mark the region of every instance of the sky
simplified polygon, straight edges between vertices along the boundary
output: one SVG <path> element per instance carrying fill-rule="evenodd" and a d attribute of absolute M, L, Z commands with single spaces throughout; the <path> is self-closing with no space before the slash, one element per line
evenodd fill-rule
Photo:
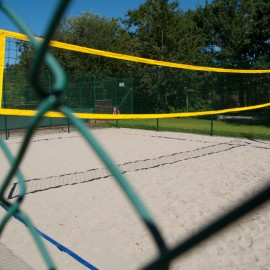
<path fill-rule="evenodd" d="M 53 10 L 54 10 L 58 2 L 57 0 L 40 0 L 42 1 L 34 0 L 3 0 L 2 2 L 9 6 L 20 18 L 24 20 L 33 33 L 40 36 L 44 33 Z M 129 9 L 136 9 L 146 1 L 144 0 L 77 0 L 73 0 L 66 12 L 65 16 L 67 17 L 80 15 L 80 12 L 86 12 L 88 11 L 101 16 L 108 17 L 123 17 Z M 0 9 L 0 29 L 16 32 L 20 32 L 19 30 Z M 206 0 L 179 0 L 180 8 L 185 11 L 189 9 L 195 9 L 198 3 L 204 5 Z"/>

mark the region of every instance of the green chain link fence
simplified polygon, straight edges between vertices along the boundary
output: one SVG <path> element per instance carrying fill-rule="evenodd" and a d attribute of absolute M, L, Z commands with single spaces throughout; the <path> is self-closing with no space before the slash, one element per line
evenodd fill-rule
<path fill-rule="evenodd" d="M 208 111 L 249 106 L 267 103 L 270 99 L 270 74 L 251 74 L 213 73 L 202 71 L 175 70 L 170 68 L 163 68 L 153 72 L 135 73 L 127 75 L 109 74 L 95 74 L 87 72 L 67 72 L 68 78 L 68 84 L 66 90 L 61 99 L 63 103 L 73 108 L 75 112 L 88 113 L 112 113 L 114 105 L 124 114 L 142 114 Z M 122 127 L 177 131 L 253 138 L 270 139 L 270 114 L 269 107 L 266 108 L 226 114 L 183 119 L 166 119 L 151 121 L 147 119 L 117 121 L 117 125 Z M 36 109 L 41 100 L 29 81 L 29 71 L 10 65 L 4 72 L 3 95 L 2 107 L 14 109 Z M 30 117 L 14 116 L 0 116 L 0 131 L 7 133 L 13 130 L 28 128 Z M 66 126 L 70 124 L 66 118 L 43 118 L 38 127 L 45 127 Z M 40 80 L 43 86 L 50 91 L 53 84 L 53 78 L 51 72 L 47 69 L 41 71 Z M 107 121 L 108 126 L 115 126 L 115 121 Z"/>

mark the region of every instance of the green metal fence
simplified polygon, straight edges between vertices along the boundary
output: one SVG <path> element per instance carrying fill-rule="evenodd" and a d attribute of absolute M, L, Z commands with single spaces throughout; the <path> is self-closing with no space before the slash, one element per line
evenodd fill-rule
<path fill-rule="evenodd" d="M 270 99 L 270 74 L 242 74 L 220 73 L 197 71 L 178 70 L 166 68 L 140 73 L 122 74 L 106 74 L 83 72 L 67 72 L 68 78 L 67 89 L 61 100 L 64 104 L 72 107 L 76 112 L 89 113 L 113 113 L 113 107 L 117 106 L 121 114 L 137 114 L 185 112 L 194 112 L 242 107 L 268 103 Z M 269 108 L 245 111 L 240 113 L 230 113 L 197 118 L 200 122 L 195 122 L 193 118 L 188 122 L 195 124 L 189 128 L 182 126 L 180 121 L 167 119 L 152 121 L 146 119 L 138 120 L 112 121 L 108 122 L 109 126 L 142 128 L 160 130 L 170 130 L 218 135 L 249 137 L 270 139 L 270 117 Z M 2 107 L 14 109 L 35 109 L 40 104 L 41 100 L 29 82 L 29 71 L 14 65 L 5 69 L 4 75 Z M 13 130 L 27 128 L 30 117 L 0 116 L 0 131 L 7 133 Z M 65 118 L 59 119 L 50 118 L 42 120 L 40 127 L 49 127 L 68 125 L 69 123 Z M 40 78 L 42 84 L 50 93 L 53 83 L 52 74 L 45 68 L 41 73 Z M 228 126 L 223 125 L 225 130 L 222 132 L 220 121 Z M 262 130 L 262 135 L 257 131 Z M 235 132 L 233 132 L 233 126 L 235 126 Z M 226 128 L 232 131 L 227 132 Z M 204 129 L 200 128 L 204 124 Z"/>

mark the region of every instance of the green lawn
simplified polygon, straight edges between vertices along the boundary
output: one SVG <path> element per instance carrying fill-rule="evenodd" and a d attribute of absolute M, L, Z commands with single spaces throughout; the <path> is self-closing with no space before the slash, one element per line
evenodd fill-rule
<path fill-rule="evenodd" d="M 159 119 L 158 121 L 155 119 L 129 120 L 118 120 L 118 126 L 120 127 L 140 129 L 156 130 L 165 131 L 186 132 L 188 133 L 207 134 L 211 134 L 211 120 L 192 118 L 173 118 L 171 119 Z M 224 136 L 238 137 L 242 137 L 252 139 L 263 139 L 270 140 L 270 127 L 255 125 L 239 124 L 231 123 L 223 121 L 219 121 L 213 120 L 213 135 Z M 108 124 L 111 126 L 117 126 L 117 121 L 113 121 Z"/>

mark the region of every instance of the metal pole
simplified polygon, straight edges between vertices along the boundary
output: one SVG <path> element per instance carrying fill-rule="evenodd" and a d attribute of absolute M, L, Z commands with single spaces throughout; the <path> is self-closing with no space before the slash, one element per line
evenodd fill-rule
<path fill-rule="evenodd" d="M 158 96 L 159 80 L 159 75 L 158 70 L 157 68 L 156 79 L 156 114 L 157 114 L 159 109 L 158 106 Z M 159 120 L 157 117 L 156 122 L 156 130 L 159 131 Z"/>
<path fill-rule="evenodd" d="M 118 113 L 118 90 L 119 84 L 118 77 L 116 77 L 116 106 L 117 110 L 116 113 Z M 119 122 L 117 118 L 116 123 L 116 127 L 119 128 Z"/>
<path fill-rule="evenodd" d="M 7 126 L 7 117 L 5 114 L 4 118 L 5 126 L 5 137 L 7 141 L 9 137 L 9 132 Z"/>
<path fill-rule="evenodd" d="M 133 76 L 132 78 L 132 91 L 131 95 L 132 101 L 132 108 L 131 112 L 133 115 L 134 111 L 134 85 Z"/>
<path fill-rule="evenodd" d="M 93 103 L 94 107 L 93 112 L 96 113 L 96 88 L 95 90 L 96 86 L 96 79 L 94 74 L 93 76 L 93 94 L 94 102 Z"/>
<path fill-rule="evenodd" d="M 214 109 L 214 90 L 213 79 L 214 73 L 210 73 L 211 79 L 211 105 L 213 111 Z M 214 115 L 211 115 L 211 130 L 210 135 L 213 136 L 214 130 L 213 132 L 214 126 L 213 128 L 214 122 Z"/>
<path fill-rule="evenodd" d="M 186 111 L 190 110 L 189 109 L 189 100 L 187 94 L 186 96 Z"/>
<path fill-rule="evenodd" d="M 49 70 L 47 70 L 48 74 L 48 90 L 50 94 L 51 92 L 51 79 Z M 52 118 L 51 117 L 49 118 L 50 122 L 50 126 L 52 129 L 53 125 Z"/>
<path fill-rule="evenodd" d="M 94 80 L 93 80 L 94 94 L 94 113 L 96 113 L 96 78 L 95 73 L 93 76 Z M 95 120 L 95 125 L 96 123 L 96 118 Z"/>
<path fill-rule="evenodd" d="M 8 128 L 7 124 L 8 125 L 7 121 L 7 117 L 8 116 L 4 115 L 5 131 L 5 137 L 7 141 L 9 137 L 9 132 Z M 5 83 L 1 84 L 3 85 L 3 107 L 6 108 L 6 90 Z"/>

